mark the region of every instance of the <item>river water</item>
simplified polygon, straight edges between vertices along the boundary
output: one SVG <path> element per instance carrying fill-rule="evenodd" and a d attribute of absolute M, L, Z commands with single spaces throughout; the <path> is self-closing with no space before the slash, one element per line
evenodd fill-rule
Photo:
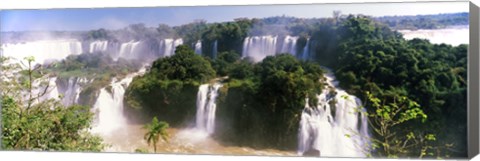
<path fill-rule="evenodd" d="M 443 29 L 421 30 L 398 30 L 399 32 L 403 34 L 405 39 L 410 40 L 414 38 L 418 38 L 427 39 L 432 43 L 441 44 L 439 43 L 444 43 L 449 44 L 454 46 L 458 46 L 460 44 L 468 44 L 469 42 L 469 27 L 467 26 L 454 26 L 456 27 L 451 27 Z"/>

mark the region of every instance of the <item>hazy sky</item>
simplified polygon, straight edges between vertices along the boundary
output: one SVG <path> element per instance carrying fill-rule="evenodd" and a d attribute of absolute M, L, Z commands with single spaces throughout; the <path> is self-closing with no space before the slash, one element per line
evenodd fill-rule
<path fill-rule="evenodd" d="M 418 2 L 416 3 L 376 3 L 354 4 L 328 4 L 306 5 L 274 5 L 252 6 L 237 6 L 183 7 L 129 8 L 106 8 L 84 9 L 61 9 L 39 10 L 4 10 L 0 11 L 0 31 L 20 31 L 43 30 L 64 30 L 68 31 L 77 30 L 88 30 L 101 28 L 112 29 L 122 28 L 130 24 L 139 23 L 143 23 L 149 26 L 156 26 L 161 23 L 172 25 L 178 25 L 188 23 L 198 19 L 203 19 L 209 22 L 217 22 L 230 21 L 236 18 L 242 17 L 253 18 L 259 18 L 284 15 L 289 16 L 308 18 L 317 17 L 331 17 L 333 10 L 339 10 L 344 14 L 362 14 L 374 16 L 411 15 L 465 12 L 469 12 L 469 2 Z"/>

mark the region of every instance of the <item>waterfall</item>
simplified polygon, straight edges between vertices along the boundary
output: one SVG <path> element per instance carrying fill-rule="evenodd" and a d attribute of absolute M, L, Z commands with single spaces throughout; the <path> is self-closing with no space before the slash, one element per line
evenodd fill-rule
<path fill-rule="evenodd" d="M 58 89 L 56 85 L 57 77 L 48 77 L 46 76 L 33 80 L 32 85 L 32 98 L 37 98 L 38 96 L 38 99 L 34 99 L 31 104 L 37 104 L 44 101 L 51 99 L 53 99 L 57 101 L 60 101 Z M 30 94 L 28 90 L 24 90 L 20 92 L 20 96 L 22 99 L 24 105 L 27 105 L 30 98 Z"/>
<path fill-rule="evenodd" d="M 244 39 L 242 51 L 242 57 L 250 57 L 255 61 L 259 61 L 263 59 L 267 56 L 274 55 L 278 53 L 289 53 L 296 56 L 296 45 L 298 37 L 296 36 L 285 36 L 279 47 L 278 40 L 279 36 L 266 35 L 268 36 L 255 36 L 247 37 Z"/>
<path fill-rule="evenodd" d="M 112 135 L 115 130 L 121 129 L 121 127 L 127 124 L 127 120 L 123 114 L 124 104 L 124 97 L 125 91 L 128 86 L 132 81 L 135 76 L 145 73 L 145 68 L 142 68 L 139 72 L 133 73 L 128 75 L 123 79 L 119 81 L 113 79 L 109 86 L 101 89 L 98 97 L 93 107 L 94 113 L 96 113 L 96 122 L 93 128 L 92 127 L 92 132 L 101 134 L 105 136 Z"/>
<path fill-rule="evenodd" d="M 183 44 L 183 39 L 179 38 L 181 39 L 176 39 L 173 44 L 174 48 L 176 48 L 178 46 Z"/>
<path fill-rule="evenodd" d="M 307 41 L 304 48 L 303 49 L 302 57 L 300 57 L 304 60 L 307 60 L 309 57 L 309 48 L 310 40 L 311 39 L 307 38 Z"/>
<path fill-rule="evenodd" d="M 291 36 L 287 35 L 284 39 L 281 50 L 280 52 L 283 53 L 289 53 L 295 56 L 296 54 L 296 45 L 298 38 L 297 36 Z"/>
<path fill-rule="evenodd" d="M 79 103 L 78 102 L 79 96 L 82 90 L 82 86 L 91 81 L 92 80 L 87 80 L 87 78 L 71 77 L 66 82 L 66 83 L 57 79 L 56 82 L 56 86 L 58 89 L 58 93 L 62 94 L 64 96 L 63 97 L 61 101 L 64 106 L 68 106 Z"/>
<path fill-rule="evenodd" d="M 183 44 L 183 39 L 165 39 L 160 42 L 160 51 L 163 52 L 161 55 L 166 56 L 173 56 L 171 55 L 175 54 L 175 48 L 178 46 Z"/>
<path fill-rule="evenodd" d="M 212 54 L 213 58 L 216 58 L 217 57 L 218 47 L 218 42 L 216 39 L 213 45 L 213 53 Z"/>
<path fill-rule="evenodd" d="M 307 103 L 301 115 L 298 139 L 299 139 L 298 148 L 298 155 L 306 154 L 310 152 L 318 150 L 321 156 L 338 157 L 365 157 L 363 149 L 365 146 L 369 146 L 369 141 L 364 138 L 369 138 L 367 123 L 368 119 L 363 112 L 359 112 L 356 110 L 364 111 L 360 99 L 352 95 L 350 95 L 344 91 L 336 87 L 337 84 L 333 75 L 330 71 L 326 76 L 328 83 L 334 90 L 334 92 L 327 88 L 318 96 L 318 103 L 316 106 L 310 107 Z"/>
<path fill-rule="evenodd" d="M 82 53 L 81 41 L 73 40 L 43 40 L 41 41 L 37 41 L 20 43 L 8 44 L 2 44 L 1 47 L 3 51 L 3 56 L 7 57 L 11 57 L 19 61 L 23 61 L 25 57 L 34 56 L 35 59 L 34 64 L 43 64 L 53 60 L 60 60 L 64 59 L 70 55 L 77 55 Z"/>
<path fill-rule="evenodd" d="M 271 55 L 275 55 L 277 50 L 277 36 L 272 36 L 268 35 L 270 36 L 257 36 L 249 37 L 245 38 L 243 45 L 242 57 L 250 57 L 257 61 L 261 60 L 265 57 Z"/>
<path fill-rule="evenodd" d="M 197 54 L 201 54 L 202 52 L 202 44 L 200 40 L 198 40 L 195 44 L 195 53 Z"/>
<path fill-rule="evenodd" d="M 51 99 L 55 99 L 53 100 L 58 101 L 65 107 L 67 107 L 77 103 L 82 89 L 82 86 L 93 81 L 93 79 L 88 80 L 87 78 L 83 78 L 73 77 L 69 78 L 66 80 L 60 78 L 54 77 L 49 77 L 47 74 L 46 76 L 33 80 L 32 87 L 33 87 L 32 92 L 34 98 L 40 96 L 38 99 L 33 101 L 34 104 L 45 101 Z M 23 100 L 28 101 L 29 97 L 29 92 L 26 90 L 21 92 L 21 96 Z"/>
<path fill-rule="evenodd" d="M 121 44 L 119 54 L 117 58 L 114 58 L 114 60 L 118 60 L 118 58 L 125 58 L 123 59 L 135 58 L 135 54 L 137 53 L 137 46 L 141 43 L 138 41 L 129 41 L 131 42 L 123 43 Z"/>
<path fill-rule="evenodd" d="M 34 92 L 34 94 L 41 93 L 43 93 L 43 91 L 47 90 L 47 91 L 44 96 L 39 100 L 44 101 L 48 99 L 53 99 L 58 100 L 60 99 L 59 96 L 60 95 L 58 91 L 58 86 L 57 88 L 56 83 L 57 77 L 51 77 L 53 78 L 49 78 L 48 84 L 48 88 L 46 87 L 41 87 L 41 90 L 37 92 Z M 46 88 L 48 89 L 45 89 Z"/>
<path fill-rule="evenodd" d="M 196 119 L 196 127 L 197 129 L 207 133 L 207 134 L 211 134 L 214 132 L 215 124 L 216 99 L 218 95 L 218 92 L 219 88 L 223 86 L 223 85 L 219 83 L 216 83 L 212 85 L 206 84 L 204 84 L 199 87 L 199 90 L 197 96 L 197 100 L 196 104 L 197 108 Z"/>
<path fill-rule="evenodd" d="M 108 41 L 94 41 L 90 43 L 89 47 L 89 51 L 90 53 L 99 52 L 106 52 L 107 50 L 108 45 Z"/>

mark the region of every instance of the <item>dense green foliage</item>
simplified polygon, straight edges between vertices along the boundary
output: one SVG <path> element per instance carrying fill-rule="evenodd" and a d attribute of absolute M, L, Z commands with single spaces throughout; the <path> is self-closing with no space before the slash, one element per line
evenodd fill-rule
<path fill-rule="evenodd" d="M 207 23 L 205 21 L 199 20 L 192 23 L 187 24 L 179 26 L 173 27 L 173 28 L 177 34 L 178 36 L 183 38 L 184 44 L 191 45 L 191 47 L 195 47 L 194 46 L 197 41 L 202 39 L 202 34 L 208 27 Z"/>
<path fill-rule="evenodd" d="M 218 112 L 218 128 L 217 138 L 247 145 L 281 147 L 291 149 L 295 148 L 298 127 L 299 115 L 305 105 L 305 98 L 310 97 L 315 101 L 314 97 L 322 88 L 322 77 L 323 72 L 318 64 L 299 61 L 288 53 L 265 58 L 261 63 L 254 64 L 246 60 L 241 60 L 236 52 L 222 52 L 216 59 L 212 59 L 194 54 L 192 50 L 185 46 L 178 46 L 174 56 L 159 59 L 154 62 L 149 72 L 142 76 L 135 78 L 127 90 L 126 94 L 127 102 L 131 108 L 127 108 L 128 113 L 140 113 L 150 118 L 156 116 L 174 126 L 178 126 L 193 121 L 196 107 L 195 103 L 199 85 L 213 80 L 215 76 L 220 77 L 227 76 L 219 98 Z"/>
<path fill-rule="evenodd" d="M 218 55 L 215 55 L 213 47 L 215 42 L 217 42 L 217 52 L 223 52 L 234 51 L 238 53 L 241 53 L 244 38 L 247 37 L 248 32 L 248 28 L 250 28 L 251 22 L 246 20 L 238 20 L 235 22 L 220 23 L 212 24 L 202 35 L 202 54 L 214 58 Z"/>
<path fill-rule="evenodd" d="M 309 97 L 312 102 L 316 102 L 316 94 L 320 93 L 323 87 L 322 81 L 323 75 L 323 71 L 318 64 L 307 62 L 302 62 L 298 60 L 290 54 L 281 54 L 279 55 L 266 57 L 263 61 L 257 64 L 248 64 L 244 61 L 238 61 L 232 66 L 239 66 L 230 71 L 235 77 L 230 78 L 223 87 L 219 101 L 217 111 L 217 118 L 222 121 L 217 123 L 218 129 L 217 136 L 221 139 L 238 144 L 246 146 L 263 147 L 273 147 L 283 149 L 292 149 L 296 148 L 296 144 L 297 132 L 300 119 L 300 114 L 305 106 L 305 98 Z M 240 72 L 237 68 L 241 68 L 250 74 L 234 74 Z M 250 68 L 242 68 L 242 65 L 246 67 L 251 66 Z"/>
<path fill-rule="evenodd" d="M 59 102 L 54 99 L 43 100 L 44 92 L 51 90 L 47 83 L 42 83 L 42 80 L 49 77 L 43 75 L 33 76 L 34 73 L 43 73 L 41 68 L 31 66 L 32 58 L 27 58 L 28 64 L 24 69 L 27 79 L 22 79 L 23 74 L 15 72 L 20 70 L 18 65 L 1 65 L 2 76 L 8 76 L 0 82 L 0 88 L 9 90 L 2 90 L 1 96 L 2 128 L 2 149 L 11 150 L 31 150 L 54 151 L 99 151 L 103 150 L 104 146 L 100 137 L 91 135 L 87 130 L 91 127 L 93 116 L 88 106 L 73 105 L 69 107 L 65 107 Z M 0 64 L 6 63 L 8 58 L 1 58 Z M 39 86 L 32 82 L 35 81 L 40 81 Z M 33 89 L 43 89 L 38 92 Z M 5 73 L 13 73 L 12 75 Z"/>
<path fill-rule="evenodd" d="M 209 24 L 196 28 L 191 25 L 188 30 L 194 31 L 195 39 L 201 34 L 204 58 L 187 59 L 205 64 L 204 69 L 188 74 L 191 70 L 184 65 L 195 68 L 201 65 L 190 62 L 181 65 L 172 63 L 172 58 L 159 59 L 153 65 L 151 71 L 144 76 L 135 79 L 129 89 L 127 100 L 132 107 L 139 109 L 144 108 L 147 113 L 173 123 L 183 120 L 192 121 L 192 117 L 184 117 L 194 113 L 196 93 L 199 84 L 207 82 L 215 77 L 224 77 L 224 85 L 220 90 L 221 95 L 218 99 L 217 120 L 215 137 L 225 142 L 249 146 L 265 146 L 279 148 L 295 148 L 299 116 L 305 104 L 305 98 L 315 101 L 314 95 L 319 93 L 322 87 L 322 71 L 319 64 L 333 69 L 342 88 L 364 100 L 368 114 L 375 114 L 376 109 L 386 110 L 390 106 L 413 108 L 425 121 L 410 118 L 395 126 L 386 129 L 397 132 L 393 136 L 400 142 L 410 142 L 419 138 L 429 136 L 428 146 L 424 143 L 410 146 L 406 149 L 386 150 L 395 146 L 396 142 L 387 142 L 375 146 L 385 151 L 377 151 L 374 156 L 409 157 L 413 156 L 430 157 L 466 157 L 466 57 L 467 45 L 462 45 L 455 47 L 444 44 L 432 44 L 426 40 L 416 39 L 407 41 L 387 24 L 382 23 L 386 18 L 380 20 L 366 16 L 345 16 L 335 11 L 333 18 L 319 19 L 300 19 L 289 17 L 274 17 L 262 19 L 238 19 L 232 22 Z M 289 34 L 299 35 L 297 46 L 304 46 L 308 37 L 310 41 L 310 54 L 308 59 L 314 62 L 303 62 L 296 60 L 293 56 L 280 54 L 268 57 L 256 64 L 239 56 L 244 38 L 249 35 L 274 34 Z M 450 25 L 462 23 L 460 19 L 452 18 L 456 16 L 465 17 L 465 14 L 435 17 L 431 20 L 439 24 L 434 28 L 443 28 L 442 24 Z M 216 40 L 218 44 L 218 55 L 212 55 L 211 47 Z M 373 106 L 377 99 L 381 100 L 383 106 Z M 411 114 L 409 110 L 400 112 L 398 116 Z M 381 140 L 382 136 L 377 133 L 372 140 Z M 417 103 L 419 107 L 405 106 L 412 102 Z M 432 26 L 419 25 L 415 28 L 431 28 Z M 378 125 L 372 124 L 373 129 L 382 128 Z M 364 91 L 371 91 L 371 95 L 366 95 Z M 405 102 L 398 102 L 400 97 Z M 451 22 L 445 19 L 456 19 Z"/>
<path fill-rule="evenodd" d="M 85 39 L 91 40 L 100 39 L 108 40 L 111 39 L 111 38 L 108 33 L 108 31 L 102 28 L 103 29 L 93 30 L 89 31 L 84 38 Z"/>
<path fill-rule="evenodd" d="M 127 108 L 128 113 L 131 113 L 131 117 L 135 118 L 135 114 L 145 114 L 148 116 L 159 116 L 159 119 L 169 122 L 173 126 L 177 126 L 192 118 L 195 113 L 195 108 L 196 94 L 198 90 L 198 86 L 202 83 L 206 83 L 215 77 L 215 72 L 208 61 L 199 55 L 195 54 L 191 48 L 185 45 L 181 45 L 176 48 L 176 54 L 170 57 L 162 58 L 155 61 L 149 71 L 145 75 L 134 78 L 126 92 L 126 102 L 132 108 Z M 139 116 L 140 121 L 147 121 L 140 119 L 145 117 Z"/>
<path fill-rule="evenodd" d="M 90 128 L 93 117 L 93 113 L 89 113 L 89 107 L 85 106 L 74 105 L 69 107 L 65 107 L 57 102 L 50 101 L 46 101 L 41 104 L 34 105 L 30 109 L 26 109 L 16 100 L 5 95 L 2 99 L 2 149 L 7 150 L 29 150 L 52 151 L 69 151 L 100 152 L 104 146 L 100 137 L 91 135 L 85 130 Z"/>
<path fill-rule="evenodd" d="M 192 49 L 185 45 L 181 45 L 176 48 L 174 56 L 160 59 L 152 63 L 151 73 L 158 79 L 161 80 L 179 80 L 185 82 L 205 82 L 209 80 L 215 76 L 215 71 L 211 67 L 209 63 L 200 56 L 195 54 Z"/>
<path fill-rule="evenodd" d="M 434 154 L 430 152 L 433 147 L 427 142 L 435 140 L 435 134 L 417 134 L 412 131 L 401 130 L 403 124 L 412 120 L 419 119 L 423 122 L 427 119 L 427 116 L 416 102 L 410 100 L 404 96 L 394 97 L 392 103 L 387 104 L 378 98 L 376 98 L 367 92 L 368 101 L 371 102 L 372 113 L 367 114 L 369 117 L 369 121 L 376 137 L 370 138 L 372 146 L 367 150 L 374 153 L 372 154 L 368 154 L 380 157 L 397 158 L 400 156 L 413 156 L 417 155 L 421 158 L 428 155 L 433 156 Z"/>
<path fill-rule="evenodd" d="M 48 72 L 56 75 L 61 78 L 80 77 L 93 78 L 112 77 L 123 76 L 127 74 L 137 70 L 141 64 L 130 61 L 121 58 L 117 61 L 114 61 L 109 55 L 101 53 L 84 53 L 79 55 L 69 55 L 66 59 L 47 65 Z"/>
<path fill-rule="evenodd" d="M 58 62 L 51 63 L 44 68 L 46 68 L 45 72 L 57 76 L 57 82 L 68 82 L 68 79 L 73 78 L 83 78 L 92 82 L 81 85 L 83 89 L 80 94 L 79 103 L 83 105 L 92 106 L 95 102 L 100 89 L 111 83 L 112 78 L 116 78 L 120 79 L 124 77 L 128 74 L 137 71 L 140 67 L 140 63 L 133 61 L 129 61 L 120 58 L 115 62 L 109 55 L 102 53 L 85 53 L 78 55 L 70 55 L 65 59 Z"/>
<path fill-rule="evenodd" d="M 374 96 L 384 99 L 387 103 L 391 103 L 394 97 L 405 96 L 418 103 L 429 117 L 425 123 L 413 122 L 402 125 L 402 129 L 419 133 L 430 133 L 437 134 L 437 140 L 434 145 L 442 150 L 435 149 L 435 156 L 466 156 L 466 146 L 466 70 L 467 66 L 466 57 L 467 45 L 462 45 L 455 47 L 444 44 L 432 44 L 425 40 L 415 39 L 408 41 L 402 38 L 400 34 L 391 30 L 387 26 L 377 22 L 368 17 L 362 16 L 349 16 L 340 20 L 338 25 L 323 26 L 324 30 L 320 30 L 313 32 L 322 35 L 334 34 L 338 36 L 331 41 L 332 45 L 318 46 L 314 58 L 321 63 L 325 63 L 334 68 L 337 77 L 342 87 L 351 93 L 366 98 L 363 91 L 371 91 Z M 416 156 L 413 154 L 405 154 L 402 156 Z M 367 101 L 367 110 L 369 106 L 370 102 Z M 321 50 L 322 46 L 327 50 Z"/>

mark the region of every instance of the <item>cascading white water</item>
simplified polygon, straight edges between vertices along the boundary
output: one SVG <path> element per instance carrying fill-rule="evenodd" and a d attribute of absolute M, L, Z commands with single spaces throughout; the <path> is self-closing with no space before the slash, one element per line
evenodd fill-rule
<path fill-rule="evenodd" d="M 175 50 L 176 47 L 183 44 L 183 39 L 179 38 L 181 39 L 176 39 L 173 44 L 174 50 Z M 172 52 L 174 53 L 174 51 Z"/>
<path fill-rule="evenodd" d="M 57 79 L 56 85 L 58 89 L 58 93 L 62 94 L 63 96 L 62 100 L 61 101 L 63 105 L 68 106 L 79 103 L 78 102 L 79 96 L 81 92 L 82 88 L 82 86 L 89 82 L 90 81 L 86 78 L 70 77 L 64 87 L 59 87 L 59 83 Z"/>
<path fill-rule="evenodd" d="M 321 156 L 338 157 L 365 157 L 366 155 L 364 150 L 369 144 L 368 138 L 369 138 L 367 117 L 366 117 L 364 112 L 360 112 L 366 110 L 361 107 L 361 101 L 356 97 L 347 93 L 343 90 L 336 87 L 335 77 L 330 71 L 326 76 L 328 85 L 334 89 L 333 93 L 327 87 L 318 97 L 318 105 L 311 107 L 307 104 L 301 115 L 299 134 L 298 154 L 301 155 L 313 150 L 318 150 Z M 336 111 L 332 114 L 332 110 Z M 359 117 L 361 121 L 358 123 Z"/>
<path fill-rule="evenodd" d="M 126 59 L 131 58 L 135 58 L 135 54 L 137 53 L 137 48 L 140 43 L 139 41 L 129 41 L 131 42 L 123 43 L 121 44 L 119 53 L 118 57 L 112 59 L 117 60 L 119 59 L 117 58 L 124 58 Z"/>
<path fill-rule="evenodd" d="M 24 61 L 24 57 L 33 56 L 35 59 L 34 64 L 42 64 L 52 60 L 61 60 L 65 58 L 70 55 L 77 55 L 82 53 L 81 41 L 73 40 L 43 40 L 41 41 L 37 41 L 21 43 L 9 44 L 2 44 L 1 47 L 3 51 L 3 56 L 7 57 L 11 57 L 19 61 Z"/>
<path fill-rule="evenodd" d="M 31 93 L 27 90 L 22 91 L 20 96 L 22 99 L 22 103 L 26 106 L 29 102 L 30 98 L 32 98 L 32 104 L 37 104 L 44 101 L 48 100 L 53 99 L 57 101 L 60 101 L 58 89 L 56 85 L 56 83 L 57 77 L 51 77 L 46 76 L 33 80 L 32 85 L 32 89 Z"/>
<path fill-rule="evenodd" d="M 303 52 L 301 57 L 303 60 L 307 60 L 309 57 L 309 48 L 310 40 L 308 37 L 307 40 L 305 47 L 303 48 Z"/>
<path fill-rule="evenodd" d="M 175 48 L 178 46 L 183 44 L 183 39 L 165 39 L 160 42 L 160 48 L 159 50 L 164 53 L 161 54 L 164 56 L 173 56 L 171 55 L 175 54 Z"/>
<path fill-rule="evenodd" d="M 217 57 L 218 49 L 218 42 L 216 39 L 213 45 L 213 54 L 212 52 L 213 58 L 215 58 Z"/>
<path fill-rule="evenodd" d="M 107 51 L 108 43 L 108 41 L 94 41 L 90 43 L 89 47 L 89 51 L 90 53 L 99 52 L 103 52 Z"/>
<path fill-rule="evenodd" d="M 97 114 L 97 121 L 93 128 L 92 127 L 92 132 L 100 134 L 104 136 L 109 136 L 113 134 L 117 130 L 126 125 L 127 122 L 125 117 L 123 114 L 124 103 L 123 102 L 125 91 L 128 86 L 132 81 L 135 76 L 145 73 L 145 68 L 142 68 L 139 72 L 133 73 L 128 75 L 123 79 L 119 81 L 113 79 L 110 85 L 110 92 L 107 87 L 101 89 L 98 97 L 93 107 L 94 112 Z"/>
<path fill-rule="evenodd" d="M 275 55 L 277 50 L 277 36 L 273 36 L 267 35 L 269 36 L 257 36 L 249 37 L 245 38 L 243 45 L 242 57 L 250 57 L 254 60 L 257 61 L 261 60 L 265 57 L 271 55 Z"/>
<path fill-rule="evenodd" d="M 197 108 L 196 119 L 196 126 L 197 130 L 200 130 L 207 133 L 207 134 L 211 134 L 214 132 L 215 124 L 216 101 L 216 99 L 218 95 L 218 91 L 223 85 L 219 83 L 216 83 L 212 85 L 206 84 L 204 84 L 199 87 L 199 90 L 197 96 L 197 100 L 196 104 Z"/>
<path fill-rule="evenodd" d="M 36 93 L 43 93 L 46 89 L 46 91 L 45 95 L 41 98 L 41 102 L 42 101 L 49 99 L 53 99 L 57 100 L 61 99 L 59 97 L 58 86 L 57 88 L 56 83 L 57 77 L 51 77 L 53 78 L 49 78 L 48 88 L 47 86 L 41 88 L 41 90 L 37 92 L 33 92 Z"/>
<path fill-rule="evenodd" d="M 267 35 L 265 36 L 258 36 L 246 37 L 243 44 L 242 57 L 250 57 L 255 61 L 259 61 L 268 56 L 274 55 L 278 53 L 289 53 L 296 56 L 296 45 L 298 37 L 296 36 L 285 36 L 281 45 L 282 46 L 278 46 L 278 36 Z"/>
<path fill-rule="evenodd" d="M 161 41 L 160 47 L 160 51 L 163 51 L 163 56 L 170 56 L 174 53 L 172 51 L 173 49 L 172 45 L 173 43 L 173 39 L 165 39 Z"/>
<path fill-rule="evenodd" d="M 296 45 L 298 38 L 297 36 L 291 36 L 287 35 L 284 39 L 282 47 L 280 52 L 283 53 L 289 53 L 295 56 L 296 54 Z"/>
<path fill-rule="evenodd" d="M 202 44 L 200 40 L 198 40 L 195 44 L 195 53 L 197 54 L 201 54 L 202 52 Z"/>

